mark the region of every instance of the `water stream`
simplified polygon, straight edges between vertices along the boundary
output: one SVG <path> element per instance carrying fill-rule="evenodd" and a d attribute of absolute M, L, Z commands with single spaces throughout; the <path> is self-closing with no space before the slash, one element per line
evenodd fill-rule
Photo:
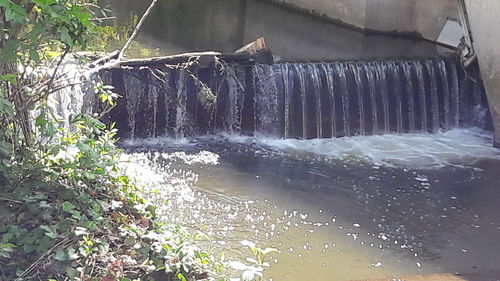
<path fill-rule="evenodd" d="M 450 58 L 435 59 L 410 59 L 305 63 L 281 63 L 272 65 L 228 66 L 224 70 L 202 69 L 196 75 L 218 96 L 216 105 L 209 110 L 197 95 L 200 87 L 186 71 L 169 69 L 164 67 L 120 69 L 111 71 L 107 83 L 111 84 L 126 98 L 110 116 L 126 136 L 145 137 L 168 135 L 179 137 L 221 132 L 303 139 L 330 138 L 397 133 L 431 133 L 461 127 L 476 126 L 486 129 L 492 129 L 484 88 L 479 82 L 474 81 Z"/>

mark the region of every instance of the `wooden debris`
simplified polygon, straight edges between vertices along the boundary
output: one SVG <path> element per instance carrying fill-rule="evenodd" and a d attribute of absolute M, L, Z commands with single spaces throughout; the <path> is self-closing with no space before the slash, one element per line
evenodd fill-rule
<path fill-rule="evenodd" d="M 266 45 L 265 40 L 262 36 L 254 41 L 237 50 L 236 53 L 243 52 L 247 52 L 251 54 L 257 53 L 259 51 L 265 49 L 267 49 Z"/>

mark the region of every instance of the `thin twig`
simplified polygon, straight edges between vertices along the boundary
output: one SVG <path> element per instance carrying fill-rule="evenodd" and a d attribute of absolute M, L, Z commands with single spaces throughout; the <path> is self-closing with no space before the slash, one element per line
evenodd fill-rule
<path fill-rule="evenodd" d="M 56 249 L 60 246 L 70 240 L 68 239 L 70 238 L 65 238 L 59 242 L 47 251 L 22 273 L 15 281 L 21 281 L 27 275 L 32 271 L 49 255 Z"/>
<path fill-rule="evenodd" d="M 117 18 L 113 16 L 109 16 L 111 17 L 94 18 L 90 19 L 92 21 L 98 21 L 109 20 L 113 20 Z"/>
<path fill-rule="evenodd" d="M 51 85 L 55 78 L 59 69 L 59 68 L 64 60 L 67 54 L 69 53 L 70 49 L 71 48 L 67 47 L 64 52 L 61 56 L 59 61 L 56 66 L 52 75 L 49 80 L 47 84 L 50 89 Z"/>
<path fill-rule="evenodd" d="M 15 203 L 19 204 L 23 204 L 24 202 L 16 200 L 3 197 L 0 197 L 1 202 L 2 201 L 6 201 Z"/>
<path fill-rule="evenodd" d="M 152 0 L 151 4 L 141 18 L 133 32 L 130 38 L 129 38 L 124 46 L 121 50 L 118 56 L 118 60 L 122 60 L 123 57 L 125 52 L 130 46 L 137 35 L 142 25 L 147 17 L 151 12 L 153 8 L 156 4 L 158 0 Z"/>
<path fill-rule="evenodd" d="M 91 68 L 96 66 L 107 62 L 114 58 L 118 57 L 119 53 L 119 50 L 116 50 L 112 52 L 101 58 L 96 60 L 89 65 L 90 69 Z"/>

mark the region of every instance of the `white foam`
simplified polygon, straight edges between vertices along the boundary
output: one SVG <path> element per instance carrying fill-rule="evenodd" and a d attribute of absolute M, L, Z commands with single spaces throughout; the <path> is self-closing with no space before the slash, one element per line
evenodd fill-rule
<path fill-rule="evenodd" d="M 189 139 L 185 138 L 162 137 L 158 137 L 154 138 L 142 138 L 126 139 L 122 141 L 122 144 L 130 148 L 147 146 L 166 146 L 164 145 L 173 146 L 185 146 L 190 145 L 192 144 Z"/>
<path fill-rule="evenodd" d="M 364 136 L 330 139 L 297 140 L 291 139 L 282 140 L 269 138 L 256 138 L 230 137 L 230 141 L 241 143 L 250 141 L 260 143 L 271 148 L 284 152 L 307 152 L 338 159 L 345 159 L 360 158 L 376 165 L 399 166 L 414 168 L 434 168 L 454 165 L 465 166 L 479 159 L 500 159 L 500 150 L 493 147 L 492 134 L 476 129 L 457 129 L 433 134 L 412 134 L 390 135 Z"/>

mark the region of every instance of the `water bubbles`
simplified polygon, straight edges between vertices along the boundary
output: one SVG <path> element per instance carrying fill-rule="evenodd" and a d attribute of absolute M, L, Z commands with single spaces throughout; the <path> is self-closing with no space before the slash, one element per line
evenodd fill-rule
<path fill-rule="evenodd" d="M 389 239 L 388 238 L 385 233 L 379 233 L 378 238 L 379 238 L 385 241 Z"/>
<path fill-rule="evenodd" d="M 416 180 L 420 182 L 425 183 L 429 182 L 429 180 L 426 176 L 422 175 L 418 175 L 415 177 L 415 181 Z"/>

